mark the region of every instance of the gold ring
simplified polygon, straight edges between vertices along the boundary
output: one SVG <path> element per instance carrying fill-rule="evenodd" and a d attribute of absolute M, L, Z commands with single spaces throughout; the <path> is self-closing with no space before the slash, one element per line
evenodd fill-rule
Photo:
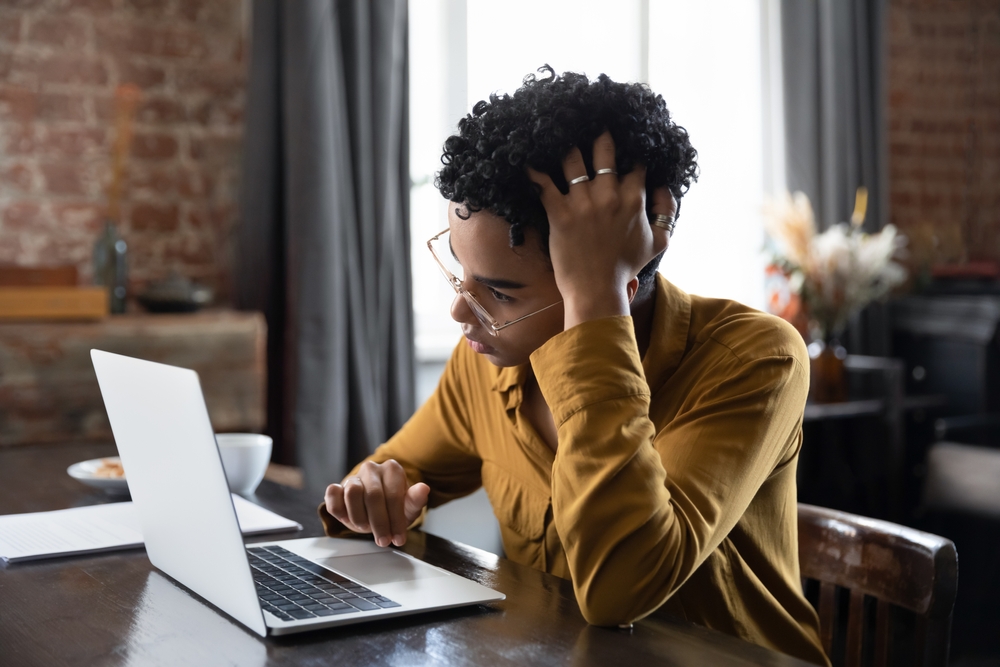
<path fill-rule="evenodd" d="M 581 176 L 568 181 L 568 185 L 572 186 L 572 185 L 580 183 L 589 181 L 590 177 L 586 175 Z"/>
<path fill-rule="evenodd" d="M 595 176 L 600 175 L 611 174 L 616 175 L 619 173 L 615 169 L 609 168 L 602 168 L 604 169 L 599 169 L 595 171 Z"/>

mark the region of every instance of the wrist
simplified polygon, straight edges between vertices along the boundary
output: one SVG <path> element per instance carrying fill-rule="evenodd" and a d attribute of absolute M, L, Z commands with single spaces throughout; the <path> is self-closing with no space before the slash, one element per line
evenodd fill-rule
<path fill-rule="evenodd" d="M 564 329 L 568 329 L 581 323 L 607 317 L 630 315 L 630 306 L 626 290 L 614 290 L 604 292 L 591 292 L 586 295 L 564 298 Z"/>

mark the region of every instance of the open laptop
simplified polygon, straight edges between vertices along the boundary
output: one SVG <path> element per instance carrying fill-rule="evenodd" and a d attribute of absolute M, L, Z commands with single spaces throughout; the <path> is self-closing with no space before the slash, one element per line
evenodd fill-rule
<path fill-rule="evenodd" d="M 392 549 L 378 547 L 371 539 L 308 538 L 244 545 L 198 377 L 195 371 L 94 350 L 90 351 L 133 501 L 139 512 L 147 555 L 156 567 L 256 633 L 277 635 L 505 599 L 503 594 Z"/>

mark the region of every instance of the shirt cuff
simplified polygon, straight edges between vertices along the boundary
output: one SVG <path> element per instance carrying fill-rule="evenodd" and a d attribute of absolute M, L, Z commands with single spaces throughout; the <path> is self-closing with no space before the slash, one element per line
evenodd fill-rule
<path fill-rule="evenodd" d="M 551 338 L 531 355 L 530 360 L 537 382 L 558 427 L 574 414 L 590 404 L 637 395 L 650 395 L 635 338 L 633 321 L 630 316 L 614 316 L 581 323 Z"/>

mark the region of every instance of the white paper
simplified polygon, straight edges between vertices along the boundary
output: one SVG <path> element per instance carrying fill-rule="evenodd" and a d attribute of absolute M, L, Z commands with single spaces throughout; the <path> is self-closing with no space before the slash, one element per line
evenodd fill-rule
<path fill-rule="evenodd" d="M 0 558 L 10 561 L 26 560 L 93 552 L 141 547 L 143 543 L 138 512 L 132 502 L 120 502 L 54 511 L 0 516 Z M 286 519 L 233 493 L 233 500 L 242 533 L 248 535 L 292 529 L 301 530 L 302 526 L 296 522 Z"/>

